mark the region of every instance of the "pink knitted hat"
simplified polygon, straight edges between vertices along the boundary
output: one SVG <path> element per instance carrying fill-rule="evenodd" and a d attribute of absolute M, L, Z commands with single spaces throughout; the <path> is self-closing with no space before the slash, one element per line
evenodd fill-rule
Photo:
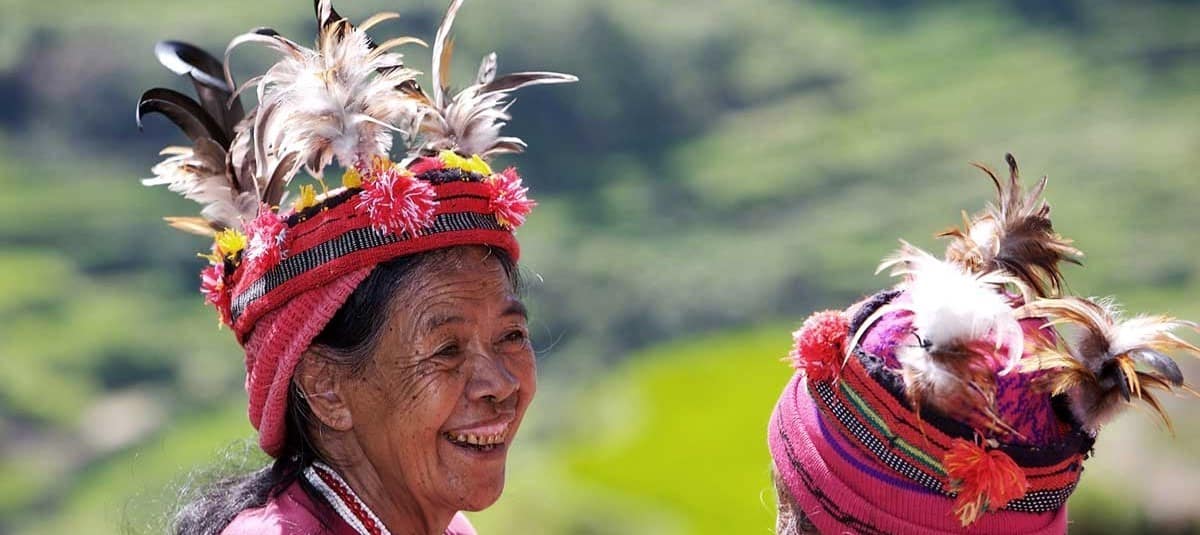
<path fill-rule="evenodd" d="M 1179 369 L 1165 352 L 1178 351 L 1200 354 L 1200 349 L 1171 334 L 1172 328 L 1195 325 L 1162 316 L 1123 319 L 1112 304 L 1063 295 L 1057 263 L 1080 254 L 1051 229 L 1048 206 L 1040 200 L 1044 178 L 1027 195 L 1020 186 L 1016 163 L 1009 155 L 1010 179 L 1004 183 L 983 166 L 998 188 L 999 200 L 961 229 L 942 234 L 953 239 L 943 260 L 906 244 L 882 265 L 903 278 L 896 288 L 872 296 L 847 310 L 816 313 L 796 332 L 792 361 L 796 370 L 775 407 L 768 429 L 768 441 L 778 479 L 803 513 L 823 533 L 1065 533 L 1067 519 L 1066 502 L 1078 482 L 1099 428 L 1130 402 L 1141 399 L 1158 409 L 1152 390 L 1170 391 L 1184 385 Z"/>
<path fill-rule="evenodd" d="M 173 227 L 213 239 L 208 267 L 203 270 L 201 291 L 244 346 L 250 421 L 260 433 L 260 445 L 269 455 L 278 456 L 285 442 L 287 391 L 298 359 L 376 265 L 396 258 L 454 246 L 481 245 L 499 248 L 516 262 L 520 252 L 514 233 L 535 206 L 514 167 L 494 172 L 488 162 L 495 155 L 521 152 L 526 145 L 518 138 L 501 136 L 512 91 L 531 85 L 573 82 L 576 77 L 552 72 L 528 72 L 497 76 L 496 54 L 485 56 L 476 79 L 455 95 L 445 85 L 451 56 L 450 29 L 463 0 L 452 1 L 433 43 L 432 96 L 423 91 L 395 48 L 422 40 L 398 37 L 377 44 L 365 30 L 398 15 L 378 14 L 357 28 L 333 9 L 330 0 L 314 0 L 319 31 L 316 47 L 308 49 L 264 27 L 233 39 L 225 56 L 244 43 L 262 44 L 281 55 L 277 63 L 246 85 L 257 87 L 258 106 L 245 112 L 228 65 L 187 43 L 164 42 L 155 47 L 161 63 L 194 83 L 198 101 L 170 89 L 150 89 L 138 103 L 138 116 L 160 112 L 189 135 L 191 147 L 168 147 L 147 185 L 163 185 L 205 206 L 198 217 L 166 218 Z M 284 206 L 288 187 L 303 168 L 314 182 L 301 186 L 290 208 Z M 327 184 L 324 172 L 336 160 L 342 169 L 340 184 Z M 391 161 L 394 137 L 405 142 L 399 160 Z"/>
<path fill-rule="evenodd" d="M 268 313 L 259 319 L 256 327 L 245 345 L 247 375 L 245 385 L 249 400 L 249 415 L 251 423 L 259 432 L 259 442 L 262 449 L 275 457 L 284 445 L 286 428 L 285 418 L 288 393 L 293 372 L 302 354 L 362 281 L 373 269 L 367 266 L 343 275 L 326 285 L 309 290 L 289 300 L 287 304 Z"/>

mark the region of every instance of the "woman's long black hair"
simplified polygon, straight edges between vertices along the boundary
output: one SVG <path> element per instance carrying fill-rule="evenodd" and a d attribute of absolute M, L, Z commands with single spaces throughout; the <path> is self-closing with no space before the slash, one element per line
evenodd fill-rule
<path fill-rule="evenodd" d="M 270 498 L 281 493 L 297 480 L 305 468 L 321 457 L 311 439 L 314 426 L 309 407 L 294 380 L 289 388 L 286 419 L 286 440 L 280 454 L 271 464 L 250 473 L 223 478 L 199 487 L 193 485 L 183 489 L 184 503 L 174 515 L 171 532 L 181 535 L 219 535 L 241 511 L 264 506 Z M 311 344 L 322 348 L 322 356 L 335 360 L 335 364 L 358 370 L 366 366 L 388 316 L 388 307 L 396 293 L 419 268 L 446 261 L 450 248 L 403 257 L 379 264 L 355 290 Z M 519 277 L 515 264 L 507 254 L 496 248 L 490 253 L 500 261 L 515 290 L 520 291 Z"/>

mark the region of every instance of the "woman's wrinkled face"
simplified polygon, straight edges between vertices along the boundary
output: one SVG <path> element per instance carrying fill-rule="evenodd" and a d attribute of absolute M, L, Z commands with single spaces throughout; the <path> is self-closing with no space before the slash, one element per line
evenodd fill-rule
<path fill-rule="evenodd" d="M 504 486 L 506 455 L 536 388 L 535 362 L 526 324 L 526 312 L 500 262 L 484 248 L 456 248 L 412 273 L 393 298 L 389 318 L 367 369 L 353 378 L 347 396 L 356 438 L 388 492 L 408 492 L 418 503 L 453 510 L 481 510 L 496 502 Z"/>

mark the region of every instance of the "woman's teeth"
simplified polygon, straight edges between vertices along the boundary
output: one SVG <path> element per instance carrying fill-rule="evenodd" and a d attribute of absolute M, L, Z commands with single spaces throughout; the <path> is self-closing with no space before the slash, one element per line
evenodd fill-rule
<path fill-rule="evenodd" d="M 483 435 L 465 434 L 453 434 L 447 433 L 445 436 L 451 441 L 462 445 L 483 446 L 492 446 L 504 443 L 504 434 Z"/>

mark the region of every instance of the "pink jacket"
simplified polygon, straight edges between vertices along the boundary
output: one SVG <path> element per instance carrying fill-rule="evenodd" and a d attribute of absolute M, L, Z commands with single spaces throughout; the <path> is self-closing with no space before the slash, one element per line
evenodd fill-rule
<path fill-rule="evenodd" d="M 223 530 L 222 535 L 358 535 L 352 527 L 347 523 L 327 504 L 322 500 L 313 501 L 297 481 L 276 497 L 272 498 L 262 507 L 243 511 Z M 466 517 L 459 513 L 453 518 L 444 535 L 478 535 Z"/>

